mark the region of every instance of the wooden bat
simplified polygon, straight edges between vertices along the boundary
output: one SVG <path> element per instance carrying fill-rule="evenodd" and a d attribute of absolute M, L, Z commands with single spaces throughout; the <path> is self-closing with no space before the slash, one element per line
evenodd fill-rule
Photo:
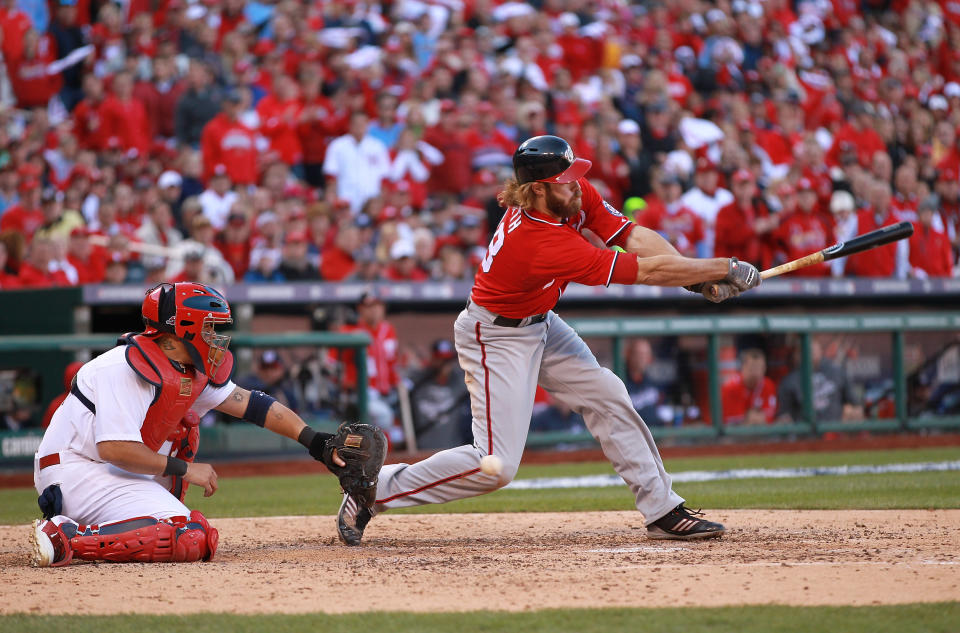
<path fill-rule="evenodd" d="M 760 272 L 761 279 L 766 279 L 801 269 L 808 266 L 848 256 L 910 237 L 914 231 L 913 225 L 909 222 L 905 221 L 894 225 L 883 227 L 855 237 L 847 241 L 838 243 L 819 251 Z M 716 296 L 717 290 L 715 284 L 710 291 Z"/>

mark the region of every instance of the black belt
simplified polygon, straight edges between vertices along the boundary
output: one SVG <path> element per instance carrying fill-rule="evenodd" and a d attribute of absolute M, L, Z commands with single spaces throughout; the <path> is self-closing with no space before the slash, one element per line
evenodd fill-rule
<path fill-rule="evenodd" d="M 502 327 L 517 327 L 530 325 L 543 322 L 547 317 L 547 313 L 543 313 L 523 318 L 511 318 L 495 314 L 493 324 Z M 467 309 L 471 305 L 472 301 L 469 299 L 466 305 Z M 522 323 L 526 320 L 526 323 Z"/>
<path fill-rule="evenodd" d="M 523 318 L 510 318 L 497 315 L 492 324 L 503 327 L 519 327 L 525 319 Z M 524 325 L 530 325 L 543 322 L 547 316 L 546 312 L 526 318 L 528 322 Z"/>

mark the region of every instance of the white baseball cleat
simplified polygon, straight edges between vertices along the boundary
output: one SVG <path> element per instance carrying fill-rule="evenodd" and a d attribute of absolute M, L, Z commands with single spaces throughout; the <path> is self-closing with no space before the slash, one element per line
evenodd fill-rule
<path fill-rule="evenodd" d="M 55 548 L 48 534 L 43 531 L 43 522 L 40 520 L 35 520 L 33 524 L 32 543 L 32 553 L 31 562 L 34 567 L 48 567 L 54 562 L 55 556 Z"/>

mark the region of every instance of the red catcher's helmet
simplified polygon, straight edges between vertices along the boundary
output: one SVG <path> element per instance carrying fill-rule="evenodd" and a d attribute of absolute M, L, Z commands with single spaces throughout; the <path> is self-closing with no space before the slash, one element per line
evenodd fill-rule
<path fill-rule="evenodd" d="M 162 283 L 147 291 L 142 307 L 142 317 L 146 327 L 144 334 L 151 335 L 165 333 L 174 335 L 184 343 L 196 369 L 212 377 L 226 356 L 226 351 L 231 339 L 230 335 L 216 333 L 215 327 L 232 323 L 231 312 L 228 302 L 220 292 L 207 285 L 191 282 L 180 282 L 175 284 Z"/>

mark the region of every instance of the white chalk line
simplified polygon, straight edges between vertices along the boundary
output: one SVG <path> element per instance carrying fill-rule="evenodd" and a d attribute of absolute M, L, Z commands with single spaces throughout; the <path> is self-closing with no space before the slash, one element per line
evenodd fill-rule
<path fill-rule="evenodd" d="M 708 471 L 684 471 L 671 474 L 674 483 L 704 482 L 727 480 L 797 478 L 824 476 L 842 476 L 872 474 L 934 472 L 960 471 L 960 460 L 954 461 L 907 463 L 876 465 L 851 465 L 816 467 L 804 467 L 771 469 L 765 468 L 751 468 Z M 624 480 L 618 475 L 588 475 L 576 477 L 556 477 L 513 480 L 505 489 L 522 490 L 613 487 L 625 485 Z"/>

